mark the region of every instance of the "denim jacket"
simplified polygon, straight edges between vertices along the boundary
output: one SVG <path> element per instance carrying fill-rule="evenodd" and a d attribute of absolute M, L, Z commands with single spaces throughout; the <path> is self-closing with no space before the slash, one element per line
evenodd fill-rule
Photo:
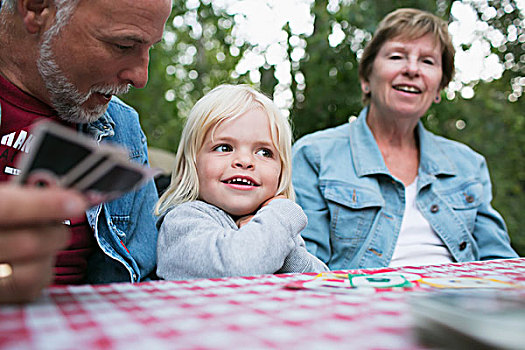
<path fill-rule="evenodd" d="M 156 247 L 157 237 L 156 218 L 153 213 L 154 206 L 158 198 L 154 182 L 150 181 L 137 191 L 130 192 L 115 200 L 89 209 L 86 213 L 89 224 L 93 230 L 99 248 L 89 258 L 86 279 L 86 283 L 133 282 L 143 281 L 154 269 L 156 265 Z M 148 164 L 146 137 L 141 129 L 137 112 L 114 96 L 104 116 L 92 123 L 79 126 L 80 131 L 89 135 L 98 142 L 118 144 L 128 149 L 130 160 L 142 164 Z"/>
<path fill-rule="evenodd" d="M 293 183 L 297 197 L 297 203 L 302 206 L 308 218 L 308 225 L 302 233 L 308 250 L 330 266 L 331 270 L 389 266 L 400 230 L 405 204 L 405 189 L 403 183 L 391 175 L 385 164 L 376 142 L 366 122 L 367 107 L 356 120 L 338 127 L 317 132 L 302 138 L 293 146 Z M 499 258 L 512 258 L 518 256 L 511 247 L 505 224 L 500 214 L 491 207 L 492 194 L 490 178 L 485 159 L 465 145 L 435 135 L 426 130 L 420 121 L 417 127 L 420 149 L 416 203 L 422 214 L 447 247 L 454 260 L 458 262 Z"/>

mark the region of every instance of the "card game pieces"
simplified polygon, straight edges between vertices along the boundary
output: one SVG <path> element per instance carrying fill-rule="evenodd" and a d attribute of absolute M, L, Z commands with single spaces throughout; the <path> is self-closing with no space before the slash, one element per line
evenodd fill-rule
<path fill-rule="evenodd" d="M 19 161 L 20 176 L 14 177 L 14 181 L 21 184 L 28 184 L 36 186 L 58 186 L 75 189 L 85 194 L 89 202 L 94 205 L 114 199 L 129 191 L 139 187 L 154 176 L 156 172 L 148 167 L 129 161 L 127 151 L 120 147 L 107 144 L 98 144 L 92 139 L 65 127 L 51 122 L 37 124 L 33 131 L 34 138 L 29 153 Z"/>

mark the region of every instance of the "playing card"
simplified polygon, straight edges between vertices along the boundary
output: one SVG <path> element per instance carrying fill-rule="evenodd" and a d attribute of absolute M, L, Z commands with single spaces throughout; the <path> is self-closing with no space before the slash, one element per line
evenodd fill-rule
<path fill-rule="evenodd" d="M 154 176 L 156 172 L 151 169 L 129 161 L 125 150 L 119 147 L 108 145 L 98 145 L 95 141 L 72 130 L 50 122 L 37 125 L 33 131 L 34 139 L 30 152 L 19 164 L 21 172 L 14 180 L 19 183 L 40 186 L 58 186 L 72 188 L 84 193 L 89 202 L 93 205 L 114 199 L 136 188 Z"/>
<path fill-rule="evenodd" d="M 63 180 L 66 174 L 73 168 L 96 151 L 92 144 L 72 131 L 63 127 L 57 127 L 57 125 L 50 123 L 43 123 L 38 125 L 33 131 L 34 139 L 29 154 L 23 157 L 20 164 L 21 174 L 13 179 L 19 183 L 25 183 L 40 186 L 47 186 L 56 185 L 63 186 Z"/>
<path fill-rule="evenodd" d="M 76 185 L 84 178 L 89 175 L 107 161 L 110 157 L 110 153 L 107 154 L 103 152 L 95 152 L 85 159 L 78 164 L 73 168 L 64 176 L 63 183 L 64 187 L 70 187 L 77 188 Z"/>
<path fill-rule="evenodd" d="M 134 163 L 126 162 L 110 157 L 106 161 L 84 177 L 72 187 L 86 194 L 91 201 L 100 202 L 108 201 L 118 197 L 127 192 L 141 185 L 154 176 L 156 172 L 152 169 L 140 166 Z"/>

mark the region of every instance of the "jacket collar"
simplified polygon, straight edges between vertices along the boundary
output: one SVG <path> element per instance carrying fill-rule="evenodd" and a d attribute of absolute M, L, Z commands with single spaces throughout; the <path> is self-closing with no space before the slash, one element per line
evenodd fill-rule
<path fill-rule="evenodd" d="M 375 174 L 385 174 L 389 175 L 390 173 L 383 159 L 382 155 L 370 129 L 366 122 L 368 110 L 366 106 L 360 113 L 358 118 L 350 122 L 350 143 L 352 151 L 353 162 L 358 176 L 360 177 Z"/>
<path fill-rule="evenodd" d="M 419 172 L 436 176 L 439 175 L 448 175 L 453 176 L 457 175 L 458 171 L 445 152 L 437 141 L 438 136 L 433 135 L 433 134 L 425 129 L 421 121 L 418 124 L 417 131 L 419 136 L 420 148 L 420 161 Z"/>
<path fill-rule="evenodd" d="M 92 137 L 99 143 L 103 138 L 107 137 L 111 137 L 115 135 L 114 127 L 115 129 L 115 124 L 107 109 L 103 116 L 102 116 L 97 120 L 91 123 L 79 125 L 80 130 L 84 133 Z"/>
<path fill-rule="evenodd" d="M 368 107 L 365 107 L 361 112 L 356 120 L 350 122 L 350 144 L 352 151 L 351 155 L 358 177 L 376 174 L 383 174 L 391 176 L 371 131 L 366 122 Z M 437 175 L 456 175 L 457 170 L 437 143 L 433 134 L 426 130 L 420 120 L 417 127 L 417 135 L 419 136 L 420 152 L 420 157 L 419 176 L 424 176 L 427 174 L 433 177 Z"/>

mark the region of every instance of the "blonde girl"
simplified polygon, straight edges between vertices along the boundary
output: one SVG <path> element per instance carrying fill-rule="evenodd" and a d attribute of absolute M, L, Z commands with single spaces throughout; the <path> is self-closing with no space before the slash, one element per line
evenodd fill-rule
<path fill-rule="evenodd" d="M 170 186 L 157 203 L 155 211 L 159 216 L 158 263 L 157 274 L 164 279 L 208 278 L 271 273 L 300 272 L 316 272 L 328 270 L 326 265 L 306 251 L 300 232 L 307 225 L 306 217 L 301 209 L 294 201 L 291 179 L 291 132 L 289 122 L 270 99 L 253 88 L 246 85 L 220 85 L 198 101 L 188 116 L 178 148 Z"/>

